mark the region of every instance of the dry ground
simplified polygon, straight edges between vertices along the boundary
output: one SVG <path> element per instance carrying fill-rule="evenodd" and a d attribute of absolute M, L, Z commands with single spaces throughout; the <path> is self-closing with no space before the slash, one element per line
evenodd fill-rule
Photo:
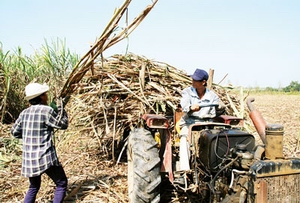
<path fill-rule="evenodd" d="M 69 178 L 69 188 L 67 202 L 83 202 L 88 203 L 109 202 L 111 203 L 128 202 L 127 193 L 127 170 L 126 161 L 121 160 L 119 164 L 115 162 L 106 160 L 111 160 L 105 152 L 110 150 L 109 145 L 105 146 L 99 146 L 99 138 L 75 127 L 71 127 L 68 131 L 58 137 L 56 144 L 59 156 Z M 299 156 L 298 144 L 298 140 L 300 129 L 299 120 L 300 122 L 300 95 L 249 95 L 255 98 L 254 107 L 261 112 L 267 123 L 276 123 L 284 125 L 284 154 L 287 156 Z M 20 177 L 20 166 L 21 162 L 20 155 L 10 147 L 17 147 L 19 145 L 0 143 L 0 157 L 6 158 L 8 162 L 0 163 L 0 202 L 22 202 L 28 186 L 28 181 L 25 177 Z M 37 198 L 37 202 L 49 202 L 53 196 L 54 186 L 52 182 L 44 175 L 42 186 Z M 9 126 L 2 126 L 0 137 L 1 141 L 9 139 Z"/>
<path fill-rule="evenodd" d="M 299 152 L 300 148 L 298 141 L 300 134 L 300 95 L 279 95 L 276 94 L 272 95 L 254 95 L 255 100 L 253 103 L 257 110 L 259 110 L 264 118 L 267 124 L 279 124 L 283 125 L 284 129 L 284 134 L 283 138 L 284 144 L 284 156 L 290 156 L 295 155 L 299 156 Z"/>

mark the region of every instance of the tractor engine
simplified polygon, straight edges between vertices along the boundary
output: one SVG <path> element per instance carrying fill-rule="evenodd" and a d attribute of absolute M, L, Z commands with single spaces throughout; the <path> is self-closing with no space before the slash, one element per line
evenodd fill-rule
<path fill-rule="evenodd" d="M 261 159 L 261 147 L 257 147 L 255 144 L 255 137 L 252 135 L 239 129 L 229 128 L 222 126 L 215 126 L 208 129 L 199 130 L 199 126 L 194 126 L 192 129 L 191 139 L 192 138 L 195 149 L 192 156 L 192 163 L 195 163 L 193 169 L 198 176 L 197 179 L 202 181 L 202 185 L 208 185 L 206 194 L 214 195 L 215 202 L 228 201 L 229 196 L 231 201 L 238 201 L 242 199 L 246 201 L 247 195 L 247 184 L 249 179 L 247 175 L 251 166 L 257 159 Z M 207 199 L 207 196 L 202 198 Z"/>
<path fill-rule="evenodd" d="M 205 130 L 192 133 L 195 134 L 200 134 L 197 146 L 199 151 L 197 156 L 200 161 L 211 174 L 213 174 L 220 170 L 223 164 L 229 160 L 237 158 L 233 165 L 238 169 L 249 169 L 254 157 L 253 151 L 255 147 L 255 140 L 254 136 L 246 132 L 241 131 L 237 129 L 213 129 L 211 130 Z"/>
<path fill-rule="evenodd" d="M 193 147 L 191 164 L 194 172 L 197 176 L 197 180 L 199 180 L 199 188 L 206 188 L 206 197 L 202 195 L 208 202 L 247 202 L 251 203 L 270 202 L 299 202 L 293 200 L 299 199 L 300 179 L 300 159 L 295 158 L 291 159 L 284 159 L 282 151 L 282 144 L 283 126 L 276 124 L 269 124 L 265 126 L 265 141 L 264 145 L 256 145 L 254 136 L 242 130 L 233 128 L 227 128 L 224 126 L 213 126 L 200 130 L 201 126 L 192 126 L 191 137 L 194 147 Z"/>

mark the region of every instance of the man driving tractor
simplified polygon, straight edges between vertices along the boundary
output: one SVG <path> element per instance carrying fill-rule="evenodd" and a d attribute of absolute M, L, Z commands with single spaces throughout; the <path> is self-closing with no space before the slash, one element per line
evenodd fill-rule
<path fill-rule="evenodd" d="M 192 86 L 185 88 L 182 92 L 182 97 L 180 102 L 182 110 L 185 114 L 181 118 L 179 122 L 180 129 L 180 170 L 184 171 L 186 170 L 190 170 L 189 161 L 189 154 L 188 139 L 187 141 L 189 126 L 192 124 L 203 121 L 216 116 L 216 111 L 213 106 L 205 107 L 200 107 L 208 104 L 214 104 L 218 105 L 220 100 L 217 94 L 207 88 L 207 81 L 209 77 L 208 73 L 204 70 L 200 69 L 196 69 L 192 76 L 191 74 L 192 80 Z"/>

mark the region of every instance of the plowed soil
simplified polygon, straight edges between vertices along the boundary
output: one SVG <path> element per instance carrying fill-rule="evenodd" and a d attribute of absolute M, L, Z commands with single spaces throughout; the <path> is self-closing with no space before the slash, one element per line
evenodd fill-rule
<path fill-rule="evenodd" d="M 279 124 L 283 125 L 284 129 L 284 134 L 283 139 L 284 145 L 283 150 L 285 156 L 299 155 L 299 147 L 298 139 L 300 135 L 300 95 L 285 95 L 275 94 L 273 95 L 254 95 L 255 100 L 253 104 L 257 110 L 261 113 L 267 124 Z"/>

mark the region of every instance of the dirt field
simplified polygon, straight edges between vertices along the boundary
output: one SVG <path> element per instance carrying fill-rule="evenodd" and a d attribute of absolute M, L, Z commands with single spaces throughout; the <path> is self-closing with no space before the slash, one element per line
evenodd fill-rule
<path fill-rule="evenodd" d="M 259 110 L 264 118 L 267 124 L 279 124 L 283 125 L 284 129 L 284 134 L 283 138 L 284 144 L 284 156 L 290 156 L 294 154 L 299 156 L 299 147 L 297 143 L 300 135 L 300 95 L 252 95 L 256 99 L 253 103 L 257 110 Z"/>
<path fill-rule="evenodd" d="M 81 202 L 90 203 L 107 202 L 111 203 L 128 202 L 127 193 L 127 170 L 126 161 L 121 161 L 118 165 L 110 160 L 105 154 L 99 154 L 99 147 L 97 139 L 99 138 L 84 134 L 78 135 L 79 130 L 75 128 L 67 134 L 65 138 L 58 139 L 57 144 L 57 148 L 59 156 L 69 178 L 69 190 L 66 202 Z M 255 98 L 254 107 L 261 112 L 267 123 L 283 124 L 284 128 L 284 154 L 287 156 L 300 156 L 298 146 L 298 139 L 300 131 L 300 95 L 257 95 L 249 95 Z M 9 151 L 5 143 L 1 143 L 0 148 L 1 156 L 6 158 L 8 162 L 4 164 L 1 163 L 0 178 L 0 202 L 21 202 L 26 192 L 28 185 L 28 181 L 25 177 L 20 177 L 20 167 L 21 163 L 20 154 L 7 154 Z M 53 198 L 54 184 L 45 176 L 39 193 L 37 197 L 37 202 L 48 202 Z M 0 137 L 2 141 L 9 137 L 9 126 L 2 126 Z"/>

